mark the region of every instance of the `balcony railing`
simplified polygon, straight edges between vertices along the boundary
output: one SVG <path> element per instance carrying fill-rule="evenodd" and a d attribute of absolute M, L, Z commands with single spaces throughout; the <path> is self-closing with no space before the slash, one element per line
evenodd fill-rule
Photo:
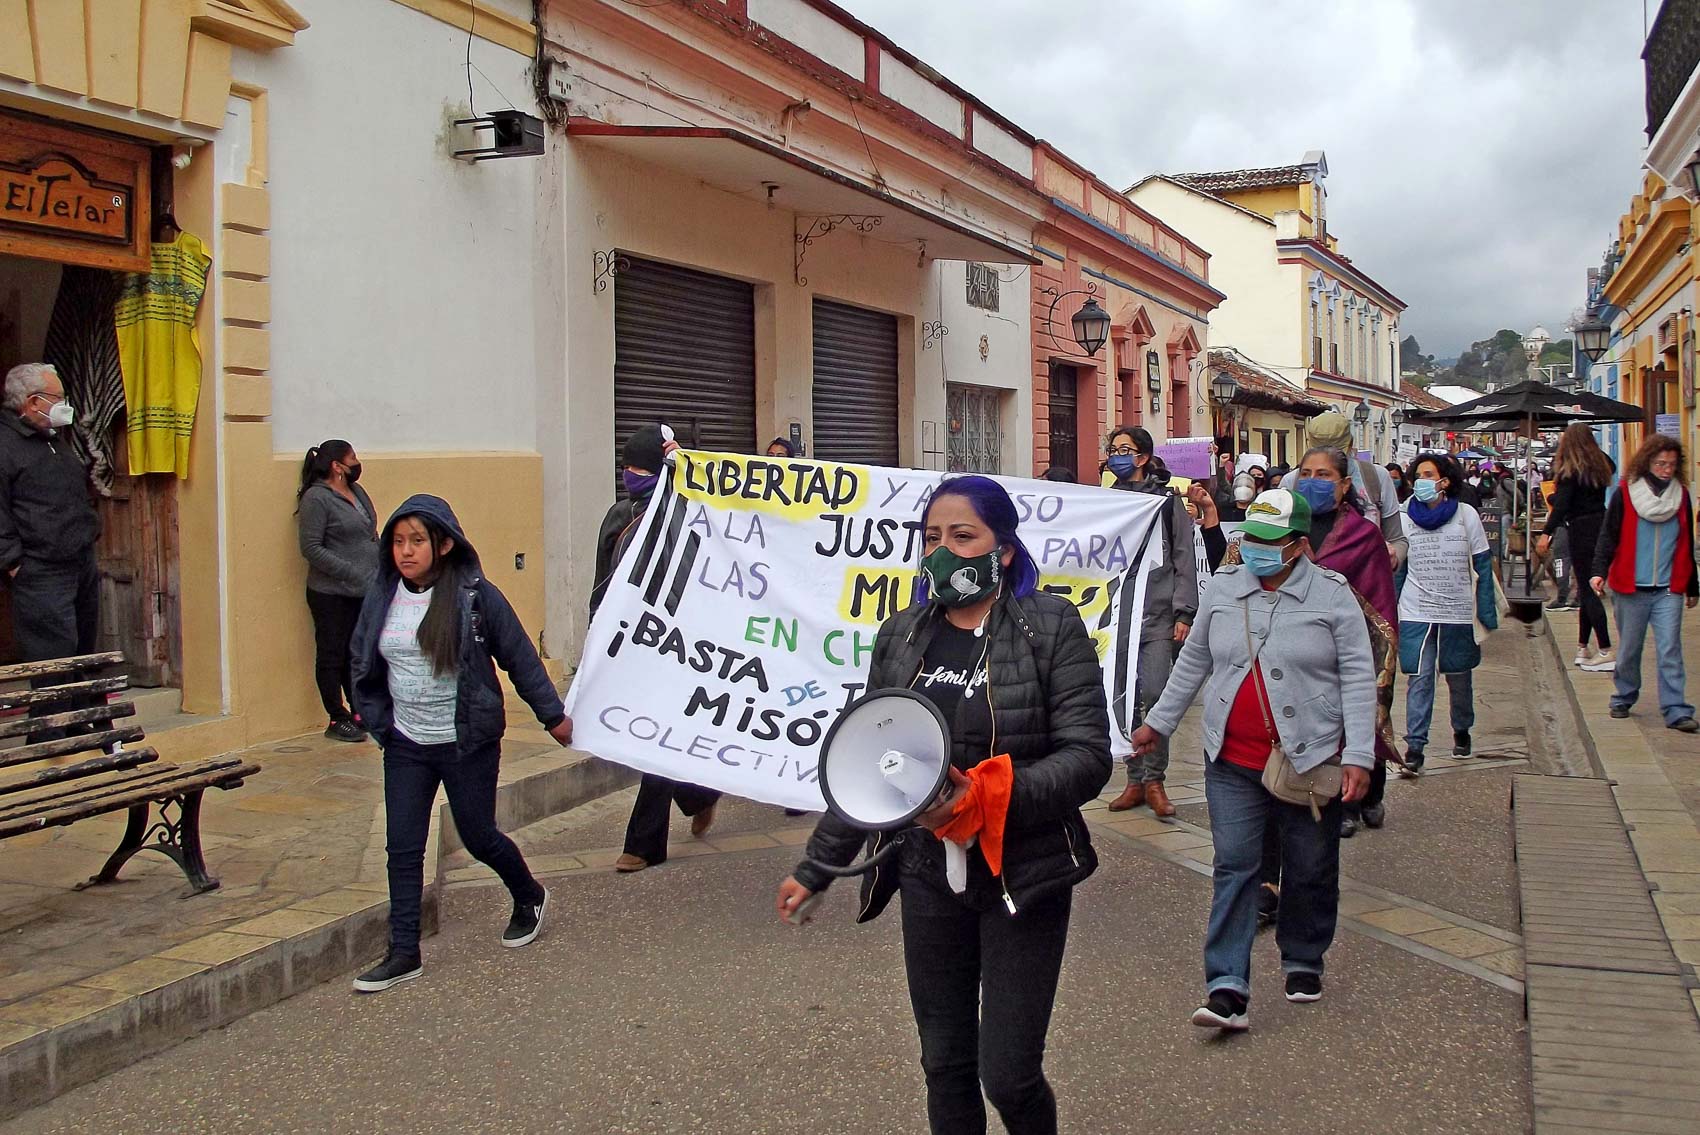
<path fill-rule="evenodd" d="M 1700 66 L 1700 0 L 1665 0 L 1649 32 L 1643 52 L 1647 122 L 1646 133 L 1650 139 L 1657 133 L 1690 78 Z"/>

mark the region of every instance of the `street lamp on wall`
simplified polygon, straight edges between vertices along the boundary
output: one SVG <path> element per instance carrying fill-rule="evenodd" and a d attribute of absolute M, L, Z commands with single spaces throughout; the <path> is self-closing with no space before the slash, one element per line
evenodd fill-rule
<path fill-rule="evenodd" d="M 1111 322 L 1109 315 L 1095 300 L 1096 284 L 1088 283 L 1084 289 L 1062 292 L 1054 288 L 1046 288 L 1040 293 L 1053 296 L 1045 317 L 1046 331 L 1060 348 L 1064 346 L 1054 333 L 1054 318 L 1057 308 L 1064 299 L 1076 295 L 1084 295 L 1088 298 L 1070 320 L 1075 343 L 1086 357 L 1094 357 L 1108 339 Z"/>
<path fill-rule="evenodd" d="M 1611 326 L 1595 314 L 1591 314 L 1572 328 L 1579 350 L 1593 362 L 1597 362 L 1608 348 L 1611 331 Z"/>
<path fill-rule="evenodd" d="M 1359 436 L 1363 437 L 1363 444 L 1367 449 L 1368 431 L 1367 427 L 1371 417 L 1371 408 L 1366 398 L 1363 398 L 1353 412 L 1353 420 L 1358 428 Z"/>
<path fill-rule="evenodd" d="M 1071 319 L 1075 340 L 1087 357 L 1095 356 L 1108 338 L 1111 320 L 1107 312 L 1099 306 L 1095 298 L 1090 295 Z"/>
<path fill-rule="evenodd" d="M 1239 390 L 1239 383 L 1228 370 L 1220 370 L 1210 382 L 1210 397 L 1218 408 L 1219 414 L 1218 433 L 1232 434 L 1231 405 Z"/>

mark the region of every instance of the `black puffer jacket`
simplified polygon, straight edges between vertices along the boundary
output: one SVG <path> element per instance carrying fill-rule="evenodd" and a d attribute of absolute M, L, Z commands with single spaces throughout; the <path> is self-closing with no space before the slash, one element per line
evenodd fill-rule
<path fill-rule="evenodd" d="M 991 756 L 1008 753 L 1016 771 L 1005 836 L 1003 877 L 993 880 L 976 854 L 979 871 L 970 870 L 970 899 L 985 907 L 1001 904 L 1013 910 L 1085 880 L 1098 864 L 1079 808 L 1101 791 L 1110 777 L 1109 725 L 1099 659 L 1076 608 L 1061 597 L 1038 593 L 1019 599 L 1001 599 L 986 624 L 991 639 L 989 696 L 996 730 L 991 752 L 970 751 L 958 741 L 952 763 L 964 770 Z M 944 609 L 922 604 L 895 615 L 882 626 L 876 641 L 868 689 L 911 687 Z M 858 921 L 869 921 L 882 911 L 902 879 L 919 879 L 934 890 L 945 888 L 943 844 L 922 828 L 904 831 L 895 869 L 890 861 L 864 875 Z M 871 854 L 898 833 L 867 834 L 828 814 L 820 821 L 794 874 L 800 883 L 818 893 L 832 880 L 809 860 L 841 866 L 850 863 L 866 840 Z M 990 894 L 971 894 L 977 889 L 994 888 Z"/>

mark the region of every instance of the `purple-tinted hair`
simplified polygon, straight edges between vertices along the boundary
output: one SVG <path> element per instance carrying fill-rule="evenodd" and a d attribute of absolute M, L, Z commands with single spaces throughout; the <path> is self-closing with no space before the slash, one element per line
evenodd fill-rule
<path fill-rule="evenodd" d="M 1008 593 L 1015 598 L 1026 597 L 1037 589 L 1039 574 L 1036 562 L 1017 533 L 1018 513 L 1009 493 L 993 479 L 978 475 L 962 475 L 944 481 L 934 492 L 923 515 L 923 526 L 932 506 L 940 497 L 952 495 L 966 499 L 978 517 L 993 533 L 1000 545 L 1012 549 L 1013 555 L 1005 575 Z M 917 585 L 917 600 L 924 602 L 928 600 L 927 582 L 924 573 Z"/>

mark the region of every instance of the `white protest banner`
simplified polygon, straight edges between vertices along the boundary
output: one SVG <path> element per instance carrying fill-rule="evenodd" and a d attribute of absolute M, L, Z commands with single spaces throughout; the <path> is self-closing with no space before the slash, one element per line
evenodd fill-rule
<path fill-rule="evenodd" d="M 815 778 L 820 742 L 841 709 L 863 691 L 879 625 L 911 603 L 923 544 L 922 514 L 943 473 L 681 450 L 676 454 L 612 579 L 589 633 L 567 704 L 575 724 L 575 746 L 639 770 L 771 803 L 818 810 L 824 802 Z M 1042 587 L 1075 602 L 1099 651 L 1111 704 L 1113 752 L 1126 755 L 1145 574 L 1164 552 L 1158 517 L 1163 497 L 1054 482 L 998 478 L 1016 502 L 1020 536 L 1040 566 Z"/>

